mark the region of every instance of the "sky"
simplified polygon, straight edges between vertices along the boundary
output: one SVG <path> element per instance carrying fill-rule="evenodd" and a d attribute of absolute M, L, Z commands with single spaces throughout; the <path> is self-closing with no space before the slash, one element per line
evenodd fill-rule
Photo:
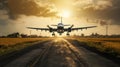
<path fill-rule="evenodd" d="M 64 17 L 63 19 L 63 23 L 66 24 L 74 24 L 74 27 L 78 27 L 93 26 L 97 26 L 96 28 L 80 31 L 74 31 L 70 34 L 75 34 L 77 35 L 83 33 L 87 35 L 91 34 L 92 33 L 106 34 L 106 25 L 108 25 L 108 33 L 109 35 L 116 34 L 120 34 L 120 29 L 119 31 L 120 25 L 120 0 L 0 0 L 0 35 L 6 35 L 15 32 L 25 33 L 26 34 L 30 34 L 30 30 L 32 34 L 43 35 L 51 35 L 49 32 L 32 30 L 27 29 L 26 27 L 42 27 L 44 28 L 48 26 L 46 25 L 57 24 L 60 22 L 59 14 L 62 12 L 66 12 L 70 14 L 69 17 Z M 65 32 L 64 35 L 66 34 Z"/>

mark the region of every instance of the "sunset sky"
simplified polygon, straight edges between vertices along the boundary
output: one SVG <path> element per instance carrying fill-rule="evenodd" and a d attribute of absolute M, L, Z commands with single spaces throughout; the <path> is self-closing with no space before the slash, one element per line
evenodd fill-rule
<path fill-rule="evenodd" d="M 76 31 L 72 32 L 71 34 L 79 34 L 83 33 L 87 35 L 91 34 L 92 33 L 106 34 L 105 32 L 106 28 L 106 24 L 110 25 L 109 26 L 109 35 L 114 34 L 120 34 L 120 29 L 119 31 L 120 25 L 120 0 L 0 0 L 0 35 L 6 35 L 10 33 L 17 32 L 29 34 L 29 32 L 30 30 L 25 27 L 41 27 L 45 28 L 47 26 L 45 25 L 58 24 L 60 21 L 59 14 L 63 12 L 68 13 L 69 13 L 69 17 L 64 17 L 63 19 L 63 23 L 66 24 L 74 24 L 74 27 L 78 27 L 93 26 L 95 25 L 99 27 L 90 29 L 87 30 L 79 31 L 76 33 Z M 44 31 L 40 32 L 42 31 L 31 30 L 32 34 L 39 34 L 41 33 L 43 35 L 51 35 L 49 32 L 45 33 Z M 66 34 L 65 32 L 64 34 Z"/>

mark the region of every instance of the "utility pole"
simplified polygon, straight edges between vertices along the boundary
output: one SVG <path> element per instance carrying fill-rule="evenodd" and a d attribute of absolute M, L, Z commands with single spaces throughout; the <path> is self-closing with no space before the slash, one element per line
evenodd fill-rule
<path fill-rule="evenodd" d="M 31 33 L 32 31 L 30 29 L 30 36 L 31 38 Z"/>
<path fill-rule="evenodd" d="M 41 37 L 41 31 L 39 36 Z"/>
<path fill-rule="evenodd" d="M 106 36 L 108 36 L 108 24 L 106 24 Z"/>

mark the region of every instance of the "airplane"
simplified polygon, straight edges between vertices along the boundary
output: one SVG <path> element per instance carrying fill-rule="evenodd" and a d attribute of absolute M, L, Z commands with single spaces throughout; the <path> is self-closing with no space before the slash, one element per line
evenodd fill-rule
<path fill-rule="evenodd" d="M 49 28 L 41 28 L 29 27 L 26 28 L 30 29 L 42 30 L 41 31 L 43 30 L 48 31 L 51 33 L 52 31 L 52 36 L 55 36 L 55 33 L 53 32 L 56 32 L 60 34 L 58 35 L 62 35 L 62 33 L 67 32 L 66 36 L 67 34 L 69 37 L 70 34 L 69 33 L 75 30 L 83 30 L 84 29 L 98 27 L 96 26 L 81 27 L 78 27 L 74 28 L 73 29 L 74 25 L 64 25 L 62 22 L 62 18 L 61 16 L 61 22 L 57 24 L 59 25 L 53 25 L 49 26 L 48 24 L 47 27 Z M 58 28 L 53 28 L 50 26 L 55 26 Z M 66 26 L 70 26 L 67 28 L 63 28 Z"/>

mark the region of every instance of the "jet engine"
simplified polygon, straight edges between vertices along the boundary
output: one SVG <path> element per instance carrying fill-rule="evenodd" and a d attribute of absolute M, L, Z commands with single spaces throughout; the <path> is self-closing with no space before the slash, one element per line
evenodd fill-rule
<path fill-rule="evenodd" d="M 49 28 L 49 32 L 53 32 L 53 28 L 52 28 L 48 25 L 46 26 Z"/>
<path fill-rule="evenodd" d="M 68 28 L 68 32 L 71 32 L 71 28 L 75 25 L 70 25 L 72 26 Z"/>
<path fill-rule="evenodd" d="M 71 28 L 68 28 L 68 32 L 71 32 Z"/>
<path fill-rule="evenodd" d="M 53 32 L 53 30 L 54 29 L 50 28 L 49 32 Z"/>
<path fill-rule="evenodd" d="M 68 33 L 65 35 L 69 36 L 71 34 Z"/>

